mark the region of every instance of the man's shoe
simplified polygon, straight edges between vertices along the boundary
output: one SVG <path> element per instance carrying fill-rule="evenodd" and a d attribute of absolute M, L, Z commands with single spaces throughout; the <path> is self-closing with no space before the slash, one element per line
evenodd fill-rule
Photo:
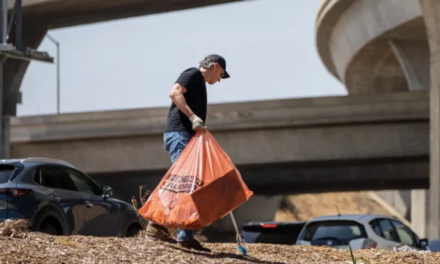
<path fill-rule="evenodd" d="M 170 234 L 168 230 L 164 227 L 153 223 L 149 223 L 146 229 L 146 235 L 153 240 L 159 240 L 170 243 L 176 243 L 176 241 Z"/>
<path fill-rule="evenodd" d="M 182 247 L 186 249 L 193 249 L 198 251 L 211 252 L 211 250 L 202 246 L 199 241 L 195 240 L 192 240 L 188 241 L 182 241 L 177 243 Z"/>

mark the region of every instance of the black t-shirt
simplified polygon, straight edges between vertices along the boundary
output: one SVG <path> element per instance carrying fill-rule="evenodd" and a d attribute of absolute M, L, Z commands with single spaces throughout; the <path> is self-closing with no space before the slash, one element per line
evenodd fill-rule
<path fill-rule="evenodd" d="M 196 115 L 202 119 L 205 122 L 207 110 L 207 96 L 206 85 L 204 77 L 201 72 L 198 68 L 193 67 L 185 70 L 181 74 L 178 78 L 175 83 L 178 83 L 186 88 L 186 92 L 183 95 L 188 105 L 194 113 Z M 187 116 L 172 102 L 169 110 L 165 132 L 170 131 L 186 131 L 193 135 L 195 132 L 192 128 L 191 122 Z"/>

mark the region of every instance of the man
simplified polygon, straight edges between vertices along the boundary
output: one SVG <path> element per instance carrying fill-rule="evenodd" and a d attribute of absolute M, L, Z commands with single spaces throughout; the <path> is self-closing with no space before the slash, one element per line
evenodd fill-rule
<path fill-rule="evenodd" d="M 200 63 L 199 68 L 194 67 L 187 69 L 181 73 L 174 85 L 170 94 L 172 102 L 169 111 L 164 137 L 164 144 L 171 158 L 172 163 L 174 163 L 196 132 L 196 131 L 205 129 L 205 122 L 207 110 L 207 99 L 206 82 L 212 85 L 221 80 L 230 77 L 226 70 L 226 60 L 221 56 L 214 54 L 206 56 Z M 178 229 L 177 242 L 183 247 L 189 249 L 193 249 L 205 251 L 210 251 L 205 248 L 194 238 L 192 230 L 188 230 Z M 176 241 L 171 237 L 166 228 L 154 223 L 149 222 L 146 232 L 147 235 L 155 239 L 175 243 Z"/>

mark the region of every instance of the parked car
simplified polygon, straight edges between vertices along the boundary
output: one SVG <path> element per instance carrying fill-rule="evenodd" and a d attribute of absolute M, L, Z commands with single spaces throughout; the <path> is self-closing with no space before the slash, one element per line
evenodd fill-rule
<path fill-rule="evenodd" d="M 427 249 L 431 252 L 440 252 L 440 239 L 430 240 L 428 247 L 427 245 Z"/>
<path fill-rule="evenodd" d="M 324 245 L 342 249 L 349 249 L 348 245 L 361 240 L 361 245 L 357 248 L 375 248 L 387 250 L 391 250 L 400 243 L 408 246 L 413 249 L 420 250 L 425 250 L 428 244 L 428 239 L 421 239 L 408 227 L 398 220 L 390 216 L 371 214 L 361 214 L 357 215 L 344 215 L 324 216 L 316 218 L 308 222 L 303 228 L 298 237 L 297 245 Z"/>
<path fill-rule="evenodd" d="M 23 218 L 27 219 L 31 230 L 56 235 L 82 235 L 127 237 L 136 235 L 141 229 L 140 221 L 133 206 L 130 204 L 112 197 L 112 189 L 108 186 L 101 186 L 83 172 L 66 162 L 60 160 L 44 158 L 27 158 L 25 159 L 9 159 L 0 161 L 0 220 Z"/>
<path fill-rule="evenodd" d="M 241 234 L 247 243 L 256 243 L 279 244 L 284 244 L 291 245 L 295 244 L 300 233 L 306 223 L 305 221 L 294 221 L 290 222 L 250 222 L 247 224 L 243 225 Z"/>

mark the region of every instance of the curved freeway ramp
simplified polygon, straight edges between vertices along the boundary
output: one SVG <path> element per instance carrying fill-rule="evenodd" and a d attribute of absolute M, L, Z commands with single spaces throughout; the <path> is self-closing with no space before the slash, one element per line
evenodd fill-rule
<path fill-rule="evenodd" d="M 426 29 L 420 6 L 418 1 L 409 0 L 324 0 L 318 12 L 316 22 L 316 38 L 318 51 L 324 64 L 331 74 L 344 83 L 349 93 L 383 93 L 401 91 L 426 90 L 429 86 L 429 49 L 426 34 Z"/>

